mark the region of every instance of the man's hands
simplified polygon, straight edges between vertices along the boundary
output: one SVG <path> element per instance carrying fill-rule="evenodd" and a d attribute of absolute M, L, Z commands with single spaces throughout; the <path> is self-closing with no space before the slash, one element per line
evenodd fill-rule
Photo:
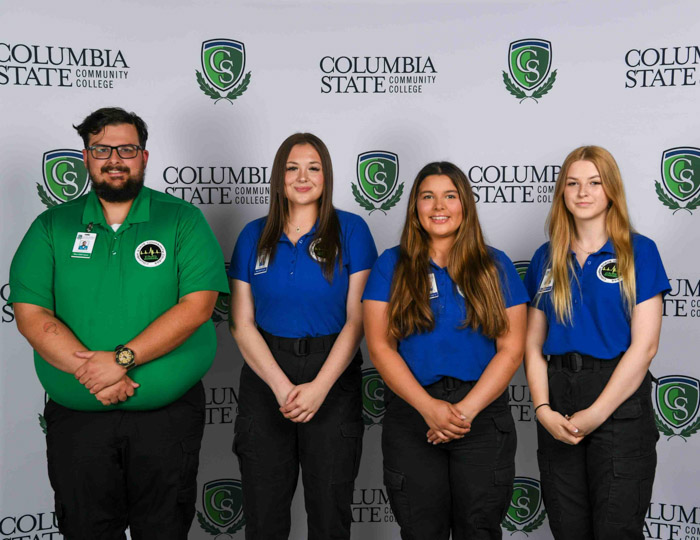
<path fill-rule="evenodd" d="M 75 371 L 74 377 L 82 384 L 105 406 L 113 405 L 125 401 L 134 395 L 135 391 L 140 385 L 126 375 L 126 369 L 116 363 L 114 352 L 110 351 L 76 351 L 73 356 L 86 361 Z"/>
<path fill-rule="evenodd" d="M 95 394 L 96 399 L 106 406 L 115 404 L 126 401 L 130 397 L 134 395 L 135 391 L 140 385 L 125 375 L 125 376 L 116 383 L 107 387 Z"/>
<path fill-rule="evenodd" d="M 75 371 L 75 378 L 88 389 L 92 394 L 96 394 L 105 388 L 113 385 L 125 376 L 127 370 L 116 363 L 114 352 L 110 351 L 76 351 L 75 356 L 86 361 Z"/>

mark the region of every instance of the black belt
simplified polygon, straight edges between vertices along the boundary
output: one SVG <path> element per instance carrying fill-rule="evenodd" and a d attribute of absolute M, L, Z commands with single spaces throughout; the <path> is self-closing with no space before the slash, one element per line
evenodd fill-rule
<path fill-rule="evenodd" d="M 258 330 L 265 340 L 271 351 L 282 351 L 291 353 L 297 356 L 305 356 L 316 353 L 326 353 L 330 351 L 338 335 L 336 334 L 314 337 L 290 338 L 275 336 L 259 328 Z"/>
<path fill-rule="evenodd" d="M 581 354 L 577 352 L 572 352 L 561 355 L 549 355 L 548 359 L 550 366 L 554 366 L 557 370 L 566 369 L 575 372 L 579 372 L 583 370 L 591 370 L 598 371 L 603 367 L 612 367 L 616 366 L 623 354 L 621 354 L 611 359 L 601 359 L 586 355 Z"/>

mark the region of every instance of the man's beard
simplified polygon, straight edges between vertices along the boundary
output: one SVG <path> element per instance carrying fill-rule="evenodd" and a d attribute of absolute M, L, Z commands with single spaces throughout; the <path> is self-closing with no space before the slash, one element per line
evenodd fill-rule
<path fill-rule="evenodd" d="M 92 189 L 99 198 L 107 202 L 126 202 L 135 199 L 144 184 L 144 174 L 143 170 L 139 176 L 132 176 L 129 167 L 124 167 L 104 166 L 100 171 L 106 175 L 108 170 L 117 170 L 129 175 L 125 184 L 120 187 L 115 187 L 106 182 L 96 182 L 92 175 L 90 175 L 91 185 Z"/>

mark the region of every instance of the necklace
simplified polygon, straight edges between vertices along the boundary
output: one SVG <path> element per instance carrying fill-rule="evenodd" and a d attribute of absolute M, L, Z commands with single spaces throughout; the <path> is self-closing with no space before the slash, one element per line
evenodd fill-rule
<path fill-rule="evenodd" d="M 583 247 L 578 241 L 579 240 L 574 239 L 574 242 L 581 250 L 582 251 L 588 255 L 595 253 L 600 250 L 607 240 L 598 248 L 592 251 L 588 251 L 585 249 Z"/>

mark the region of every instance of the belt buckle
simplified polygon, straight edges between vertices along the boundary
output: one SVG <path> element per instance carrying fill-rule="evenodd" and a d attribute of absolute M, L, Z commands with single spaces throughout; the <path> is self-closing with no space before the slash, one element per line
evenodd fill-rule
<path fill-rule="evenodd" d="M 309 343 L 308 338 L 298 338 L 294 343 L 294 354 L 297 356 L 305 356 L 309 354 Z"/>
<path fill-rule="evenodd" d="M 581 371 L 583 367 L 583 359 L 580 353 L 575 352 L 570 354 L 570 361 L 573 365 L 569 367 L 573 372 L 577 373 Z"/>

